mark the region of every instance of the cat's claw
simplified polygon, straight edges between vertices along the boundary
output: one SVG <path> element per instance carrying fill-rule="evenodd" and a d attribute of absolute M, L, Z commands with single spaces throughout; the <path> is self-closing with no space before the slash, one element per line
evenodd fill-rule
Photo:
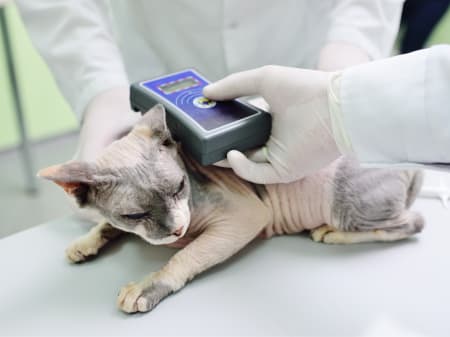
<path fill-rule="evenodd" d="M 133 313 L 141 310 L 139 309 L 147 309 L 142 311 L 148 311 L 147 305 L 145 298 L 141 297 L 143 290 L 141 285 L 134 283 L 129 283 L 121 289 L 117 300 L 117 304 L 120 309 L 125 312 L 129 313 Z M 139 301 L 139 306 L 137 305 Z"/>
<path fill-rule="evenodd" d="M 65 251 L 67 259 L 72 263 L 79 263 L 85 261 L 87 257 L 95 255 L 98 253 L 98 246 L 94 244 L 90 238 L 86 237 L 81 237 L 70 244 Z"/>
<path fill-rule="evenodd" d="M 143 281 L 148 285 L 145 286 L 141 283 L 130 283 L 122 288 L 118 296 L 117 303 L 118 307 L 123 311 L 127 313 L 146 312 L 151 310 L 164 298 L 172 292 L 171 288 L 159 282 L 153 282 Z"/>

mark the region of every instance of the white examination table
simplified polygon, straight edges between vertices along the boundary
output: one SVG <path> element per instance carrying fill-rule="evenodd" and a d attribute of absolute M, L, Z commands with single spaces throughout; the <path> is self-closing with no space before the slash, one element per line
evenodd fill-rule
<path fill-rule="evenodd" d="M 170 248 L 150 246 L 136 237 L 125 237 L 110 246 L 94 260 L 80 265 L 70 265 L 65 260 L 64 249 L 74 238 L 87 232 L 87 224 L 70 217 L 51 222 L 0 240 L 0 335 L 271 335 L 347 336 L 366 335 L 450 335 L 450 213 L 436 200 L 419 199 L 413 207 L 425 215 L 427 224 L 423 232 L 414 238 L 400 242 L 337 246 L 314 243 L 305 235 L 295 235 L 256 242 L 228 262 L 198 277 L 179 292 L 169 297 L 147 314 L 126 315 L 118 310 L 115 303 L 119 289 L 128 282 L 139 280 L 148 273 L 161 267 L 176 250 Z"/>

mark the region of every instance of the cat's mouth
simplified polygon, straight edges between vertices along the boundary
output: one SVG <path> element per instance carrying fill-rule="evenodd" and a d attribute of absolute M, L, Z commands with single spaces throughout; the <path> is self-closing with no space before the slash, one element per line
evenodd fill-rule
<path fill-rule="evenodd" d="M 179 226 L 178 228 L 173 231 L 172 232 L 170 236 L 172 237 L 176 237 L 174 238 L 179 239 L 183 237 L 187 230 L 187 226 Z"/>
<path fill-rule="evenodd" d="M 179 227 L 169 235 L 165 237 L 161 238 L 158 239 L 149 237 L 146 235 L 141 235 L 137 233 L 140 237 L 149 243 L 153 245 L 165 245 L 174 243 L 180 239 L 186 234 L 188 227 L 188 225 L 184 226 Z"/>

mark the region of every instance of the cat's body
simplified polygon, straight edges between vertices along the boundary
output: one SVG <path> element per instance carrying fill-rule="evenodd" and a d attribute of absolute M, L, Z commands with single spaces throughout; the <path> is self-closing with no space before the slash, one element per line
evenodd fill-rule
<path fill-rule="evenodd" d="M 410 223 L 410 230 L 405 237 L 421 229 L 423 225 L 423 219 L 416 213 L 408 210 L 418 192 L 422 182 L 422 175 L 421 171 L 363 169 L 353 160 L 347 157 L 342 157 L 326 168 L 315 174 L 289 184 L 256 185 L 244 181 L 236 176 L 231 170 L 214 167 L 202 167 L 186 157 L 185 164 L 191 180 L 193 204 L 191 223 L 185 237 L 170 245 L 180 247 L 194 238 L 205 228 L 205 224 L 214 220 L 210 218 L 213 210 L 219 208 L 221 212 L 232 212 L 237 215 L 240 208 L 246 209 L 257 206 L 251 210 L 256 213 L 268 213 L 259 227 L 261 236 L 267 238 L 276 235 L 299 233 L 305 230 L 313 230 L 326 224 L 338 231 L 365 231 L 386 228 L 393 229 Z M 370 239 L 354 239 L 354 242 L 377 240 L 375 236 Z M 239 199 L 239 206 L 231 201 Z M 335 241 L 334 243 L 352 243 Z M 237 198 L 236 192 L 243 200 Z M 350 205 L 352 209 L 344 207 Z"/>
<path fill-rule="evenodd" d="M 95 255 L 101 247 L 124 231 L 135 233 L 150 243 L 165 244 L 181 248 L 162 269 L 138 283 L 125 286 L 119 294 L 118 305 L 125 312 L 148 311 L 169 294 L 180 289 L 197 274 L 227 259 L 257 237 L 296 233 L 312 229 L 313 240 L 331 243 L 347 243 L 373 241 L 391 241 L 405 238 L 419 232 L 423 226 L 422 216 L 408 209 L 415 198 L 421 184 L 421 173 L 412 171 L 361 169 L 354 160 L 343 158 L 317 173 L 290 184 L 254 185 L 239 178 L 229 169 L 214 167 L 202 167 L 180 151 L 168 138 L 161 107 L 157 107 L 125 138 L 111 145 L 95 164 L 71 163 L 43 170 L 41 175 L 58 183 L 69 193 L 75 196 L 81 206 L 88 206 L 99 210 L 106 220 L 69 246 L 67 254 L 71 261 L 80 262 L 90 255 Z"/>
<path fill-rule="evenodd" d="M 258 205 L 254 212 L 268 212 L 267 224 L 260 229 L 265 238 L 274 235 L 298 233 L 306 229 L 312 229 L 327 223 L 331 224 L 332 183 L 335 170 L 338 162 L 314 175 L 289 184 L 256 185 L 244 181 L 236 176 L 231 170 L 227 169 L 212 167 L 203 168 L 190 161 L 187 165 L 193 180 L 199 174 L 203 175 L 203 180 L 199 182 L 195 181 L 194 184 L 203 184 L 203 194 L 209 194 L 208 200 L 215 199 L 220 194 L 222 198 L 223 207 L 232 212 L 234 207 L 238 207 L 230 201 L 236 199 L 234 192 L 244 197 L 243 203 L 252 202 Z M 193 214 L 204 214 L 204 203 L 194 208 Z M 190 227 L 196 227 L 196 222 L 194 217 Z M 193 190 L 193 197 L 195 201 L 197 191 Z M 197 174 L 192 175 L 192 170 L 196 170 Z"/>

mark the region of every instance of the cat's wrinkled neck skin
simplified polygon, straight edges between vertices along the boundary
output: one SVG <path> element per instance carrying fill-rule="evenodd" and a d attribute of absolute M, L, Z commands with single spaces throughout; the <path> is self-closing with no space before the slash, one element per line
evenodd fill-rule
<path fill-rule="evenodd" d="M 213 169 L 207 168 L 203 168 L 199 169 L 200 165 L 190 158 L 182 154 L 181 157 L 183 159 L 184 169 L 187 174 L 188 175 L 191 187 L 190 204 L 193 212 L 197 211 L 206 207 L 219 207 L 221 203 L 225 202 L 222 191 L 211 181 L 210 177 L 206 176 L 204 172 Z"/>
<path fill-rule="evenodd" d="M 184 153 L 179 144 L 177 144 L 178 149 L 177 151 L 177 155 L 175 159 L 179 165 L 186 174 L 189 180 L 190 185 L 189 208 L 192 214 L 198 208 L 203 206 L 207 200 L 208 190 L 207 186 L 208 179 L 199 172 L 193 165 L 193 160 L 191 159 Z"/>
<path fill-rule="evenodd" d="M 220 204 L 224 201 L 222 196 L 212 188 L 212 185 L 208 178 L 201 173 L 198 169 L 198 164 L 196 163 L 182 150 L 180 145 L 178 145 L 177 155 L 175 159 L 187 176 L 189 180 L 190 188 L 189 203 L 189 207 L 191 215 L 191 222 L 185 239 L 189 239 L 189 237 L 194 237 L 204 230 L 207 226 L 209 221 L 213 218 L 214 214 L 221 209 Z"/>

